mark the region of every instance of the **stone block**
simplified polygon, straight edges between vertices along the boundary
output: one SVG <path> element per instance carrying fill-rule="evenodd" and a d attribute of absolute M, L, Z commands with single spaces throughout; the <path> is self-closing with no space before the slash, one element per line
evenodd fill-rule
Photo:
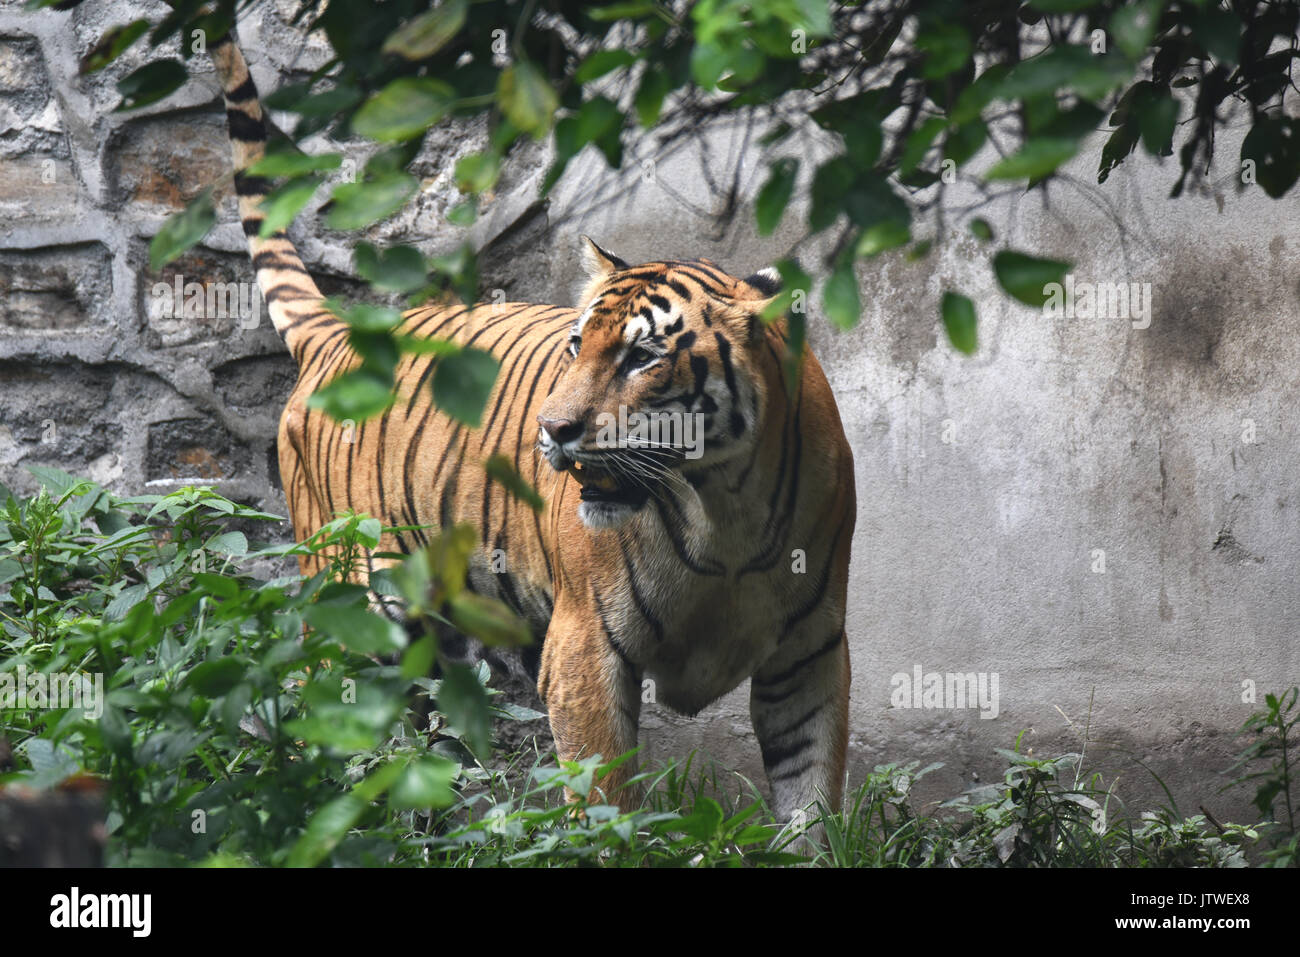
<path fill-rule="evenodd" d="M 0 327 L 26 331 L 69 331 L 113 322 L 111 254 L 102 243 L 93 242 L 70 246 L 54 246 L 28 250 L 0 250 Z"/>

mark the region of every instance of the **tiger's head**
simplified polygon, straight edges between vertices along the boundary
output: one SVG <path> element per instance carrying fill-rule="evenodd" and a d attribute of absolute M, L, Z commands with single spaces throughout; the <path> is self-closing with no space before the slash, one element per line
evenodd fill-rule
<path fill-rule="evenodd" d="M 779 289 L 779 275 L 770 268 L 741 281 L 706 260 L 660 262 L 631 266 L 584 237 L 584 263 L 590 281 L 580 300 L 578 318 L 570 329 L 565 366 L 539 414 L 539 449 L 555 470 L 570 472 L 581 486 L 579 517 L 590 528 L 619 526 L 643 507 L 651 496 L 701 470 L 717 467 L 748 453 L 757 441 L 767 389 L 759 369 L 766 334 L 759 313 Z"/>

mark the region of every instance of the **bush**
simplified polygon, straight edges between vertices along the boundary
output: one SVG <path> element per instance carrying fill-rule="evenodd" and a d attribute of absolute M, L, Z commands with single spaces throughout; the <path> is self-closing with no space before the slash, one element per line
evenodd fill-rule
<path fill-rule="evenodd" d="M 427 549 L 374 576 L 372 592 L 347 580 L 364 552 L 377 548 L 383 528 L 374 518 L 341 515 L 303 545 L 256 545 L 247 535 L 278 518 L 230 501 L 208 489 L 185 488 L 167 495 L 120 498 L 55 470 L 34 468 L 44 487 L 25 501 L 6 497 L 0 528 L 0 691 L 28 698 L 0 704 L 17 769 L 0 775 L 0 786 L 48 789 L 78 781 L 101 790 L 107 807 L 108 863 L 119 865 L 258 865 L 765 866 L 800 863 L 840 866 L 1238 866 L 1264 830 L 1263 862 L 1296 865 L 1295 801 L 1291 791 L 1297 688 L 1275 698 L 1242 729 L 1255 737 L 1238 762 L 1266 821 L 1258 829 L 1180 815 L 1174 806 L 1131 819 L 1076 753 L 1041 760 L 1010 749 L 1003 781 L 971 790 L 926 816 L 911 805 L 914 784 L 940 765 L 883 765 L 867 777 L 841 813 L 820 806 L 807 822 L 825 835 L 817 842 L 774 820 L 757 786 L 692 757 L 636 776 L 649 797 L 634 813 L 587 800 L 567 803 L 564 789 L 585 795 L 605 770 L 632 755 L 555 764 L 535 749 L 493 758 L 492 721 L 535 721 L 541 714 L 500 699 L 484 663 L 474 667 L 441 656 L 438 629 L 457 628 L 486 641 L 519 641 L 521 626 L 506 609 L 464 590 L 466 562 L 477 538 L 470 529 L 444 529 Z M 325 571 L 256 578 L 247 567 L 271 568 L 306 551 L 326 557 Z"/>

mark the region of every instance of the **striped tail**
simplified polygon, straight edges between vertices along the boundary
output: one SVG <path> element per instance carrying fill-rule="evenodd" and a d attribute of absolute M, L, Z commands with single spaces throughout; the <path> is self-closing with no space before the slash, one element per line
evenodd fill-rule
<path fill-rule="evenodd" d="M 323 322 L 332 325 L 339 320 L 321 306 L 322 295 L 308 273 L 293 244 L 283 229 L 264 239 L 257 235 L 264 217 L 259 205 L 269 190 L 269 181 L 262 177 L 247 175 L 246 171 L 265 155 L 267 134 L 257 90 L 241 52 L 228 33 L 209 47 L 223 90 L 233 159 L 234 179 L 240 217 L 261 292 L 274 327 L 300 364 L 304 345 L 312 330 Z"/>

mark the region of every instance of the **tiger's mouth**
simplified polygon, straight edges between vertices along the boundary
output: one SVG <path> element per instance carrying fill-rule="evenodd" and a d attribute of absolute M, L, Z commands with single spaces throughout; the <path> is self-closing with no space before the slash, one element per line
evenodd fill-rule
<path fill-rule="evenodd" d="M 643 484 L 630 482 L 615 473 L 593 465 L 574 460 L 570 462 L 566 470 L 580 486 L 580 497 L 582 501 L 623 505 L 638 509 L 644 505 L 649 496 L 649 488 Z"/>

